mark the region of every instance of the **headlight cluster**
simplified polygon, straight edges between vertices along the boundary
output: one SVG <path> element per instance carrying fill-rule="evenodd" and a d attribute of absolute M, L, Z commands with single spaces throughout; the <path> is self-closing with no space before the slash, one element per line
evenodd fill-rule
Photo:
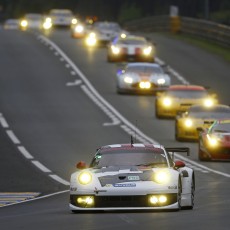
<path fill-rule="evenodd" d="M 167 97 L 163 99 L 163 105 L 167 107 L 171 106 L 172 104 L 172 99 Z"/>
<path fill-rule="evenodd" d="M 164 78 L 159 78 L 157 81 L 158 84 L 161 85 L 165 84 L 165 82 L 166 82 Z"/>
<path fill-rule="evenodd" d="M 91 183 L 92 179 L 92 177 L 91 173 L 90 173 L 86 171 L 82 172 L 81 172 L 78 177 L 78 182 L 83 185 L 87 185 L 87 184 Z"/>
<path fill-rule="evenodd" d="M 116 46 L 112 45 L 111 47 L 112 53 L 116 55 L 120 53 L 120 48 Z"/>
<path fill-rule="evenodd" d="M 95 46 L 97 42 L 96 35 L 96 34 L 92 32 L 93 33 L 90 33 L 88 37 L 86 39 L 86 44 L 89 46 Z"/>
<path fill-rule="evenodd" d="M 165 204 L 167 201 L 167 196 L 163 195 L 152 195 L 150 196 L 149 197 L 149 203 L 153 205 L 160 204 Z"/>
<path fill-rule="evenodd" d="M 47 30 L 51 28 L 52 26 L 52 19 L 50 18 L 46 18 L 43 24 L 43 29 Z"/>
<path fill-rule="evenodd" d="M 147 56 L 151 54 L 153 48 L 151 47 L 153 46 L 149 46 L 143 49 L 143 54 Z"/>
<path fill-rule="evenodd" d="M 151 83 L 147 81 L 144 81 L 139 83 L 139 87 L 142 89 L 150 89 L 151 87 Z"/>
<path fill-rule="evenodd" d="M 26 29 L 28 26 L 28 21 L 24 19 L 24 21 L 23 19 L 20 23 L 20 26 L 24 29 Z"/>
<path fill-rule="evenodd" d="M 124 78 L 124 82 L 128 84 L 132 84 L 133 82 L 133 78 L 132 78 L 128 76 L 127 76 L 125 77 Z"/>
<path fill-rule="evenodd" d="M 170 178 L 170 176 L 168 172 L 166 171 L 157 171 L 159 172 L 155 172 L 153 175 L 153 181 L 154 181 L 160 184 L 164 184 L 169 182 Z"/>
<path fill-rule="evenodd" d="M 185 127 L 189 128 L 192 127 L 193 123 L 194 122 L 190 119 L 186 119 L 184 123 Z"/>
<path fill-rule="evenodd" d="M 210 147 L 217 147 L 219 142 L 222 138 L 222 136 L 221 135 L 217 135 L 213 134 L 212 135 L 208 134 L 207 135 L 208 142 Z"/>
<path fill-rule="evenodd" d="M 203 103 L 204 103 L 204 106 L 209 107 L 213 106 L 214 104 L 214 100 L 211 98 L 206 98 Z"/>
<path fill-rule="evenodd" d="M 78 21 L 76 18 L 73 18 L 71 21 L 72 26 L 73 25 L 76 25 Z"/>
<path fill-rule="evenodd" d="M 85 28 L 81 25 L 79 25 L 75 26 L 75 29 L 74 29 L 76 33 L 83 33 L 84 29 Z"/>

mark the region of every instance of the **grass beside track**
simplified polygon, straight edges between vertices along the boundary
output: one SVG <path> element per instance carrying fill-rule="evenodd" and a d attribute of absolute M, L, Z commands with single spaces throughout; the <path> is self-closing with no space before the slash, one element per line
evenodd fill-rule
<path fill-rule="evenodd" d="M 228 47 L 222 46 L 204 39 L 198 38 L 196 37 L 183 34 L 175 34 L 165 33 L 163 34 L 172 38 L 181 40 L 188 43 L 196 46 L 221 57 L 225 60 L 229 62 L 230 62 L 230 47 Z"/>

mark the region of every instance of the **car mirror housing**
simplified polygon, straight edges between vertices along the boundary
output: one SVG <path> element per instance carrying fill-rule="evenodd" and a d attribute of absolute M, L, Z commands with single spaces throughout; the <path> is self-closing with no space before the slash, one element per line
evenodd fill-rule
<path fill-rule="evenodd" d="M 87 167 L 86 163 L 83 161 L 81 161 L 77 163 L 76 166 L 77 169 L 86 169 Z"/>
<path fill-rule="evenodd" d="M 180 168 L 185 167 L 185 163 L 182 161 L 175 161 L 174 169 L 175 168 L 176 169 Z"/>

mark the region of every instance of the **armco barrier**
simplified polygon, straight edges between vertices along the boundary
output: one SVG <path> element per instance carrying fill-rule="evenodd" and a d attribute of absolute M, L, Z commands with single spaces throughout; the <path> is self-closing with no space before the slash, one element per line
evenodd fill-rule
<path fill-rule="evenodd" d="M 184 17 L 157 16 L 149 17 L 131 21 L 125 23 L 125 28 L 130 31 L 137 31 L 137 30 L 145 32 L 171 32 L 175 33 L 180 32 L 185 34 L 189 34 L 198 37 L 203 38 L 221 45 L 230 47 L 230 27 L 225 25 L 203 20 L 196 19 Z"/>

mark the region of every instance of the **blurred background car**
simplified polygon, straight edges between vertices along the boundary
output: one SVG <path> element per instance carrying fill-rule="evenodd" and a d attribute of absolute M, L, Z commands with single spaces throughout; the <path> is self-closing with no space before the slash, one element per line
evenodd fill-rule
<path fill-rule="evenodd" d="M 98 21 L 94 23 L 92 29 L 87 35 L 86 39 L 86 43 L 88 46 L 103 45 L 107 45 L 110 41 L 116 37 L 121 35 L 122 34 L 127 34 L 128 32 L 122 29 L 118 23 L 116 22 L 100 21 Z"/>
<path fill-rule="evenodd" d="M 123 35 L 117 37 L 109 44 L 107 54 L 107 62 L 135 61 L 154 62 L 155 60 L 155 46 L 144 37 L 140 36 L 130 35 L 124 36 L 126 35 L 121 36 Z"/>
<path fill-rule="evenodd" d="M 159 65 L 155 63 L 150 63 L 139 62 L 135 63 L 128 63 L 124 68 L 117 71 L 116 81 L 117 87 L 117 92 L 120 93 L 136 93 L 140 92 L 145 93 L 153 93 L 158 89 L 166 89 L 171 83 L 171 79 L 169 75 L 164 72 L 163 68 Z"/>
<path fill-rule="evenodd" d="M 73 13 L 70 9 L 52 9 L 47 16 L 47 20 L 49 17 L 54 28 L 55 27 L 71 27 L 73 25 L 77 24 L 77 20 Z"/>
<path fill-rule="evenodd" d="M 196 85 L 171 85 L 167 90 L 163 92 L 159 92 L 156 98 L 155 103 L 155 113 L 156 117 L 161 118 L 175 118 L 178 113 L 179 112 L 183 112 L 187 111 L 189 107 L 195 104 L 200 104 L 204 105 L 208 107 L 218 103 L 218 101 L 215 94 L 210 94 L 206 88 L 202 86 Z"/>
<path fill-rule="evenodd" d="M 226 105 L 217 104 L 210 107 L 207 107 L 203 105 L 194 105 L 189 108 L 188 111 L 181 114 L 176 117 L 175 124 L 175 139 L 178 141 L 188 141 L 194 140 L 192 141 L 197 141 L 199 137 L 199 133 L 196 128 L 204 128 L 202 129 L 208 128 L 213 124 L 215 120 L 230 118 L 230 106 Z"/>
<path fill-rule="evenodd" d="M 20 22 L 20 28 L 21 30 L 32 29 L 40 29 L 42 26 L 43 15 L 42 14 L 32 13 L 27 13 L 29 14 L 25 14 L 25 15 L 21 21 Z"/>
<path fill-rule="evenodd" d="M 19 29 L 19 20 L 17 19 L 8 19 L 4 22 L 3 27 L 5 30 L 12 30 Z"/>
<path fill-rule="evenodd" d="M 201 161 L 210 160 L 230 160 L 230 115 L 228 119 L 224 119 L 216 120 L 209 129 L 200 129 L 198 149 L 198 154 L 199 158 Z"/>

